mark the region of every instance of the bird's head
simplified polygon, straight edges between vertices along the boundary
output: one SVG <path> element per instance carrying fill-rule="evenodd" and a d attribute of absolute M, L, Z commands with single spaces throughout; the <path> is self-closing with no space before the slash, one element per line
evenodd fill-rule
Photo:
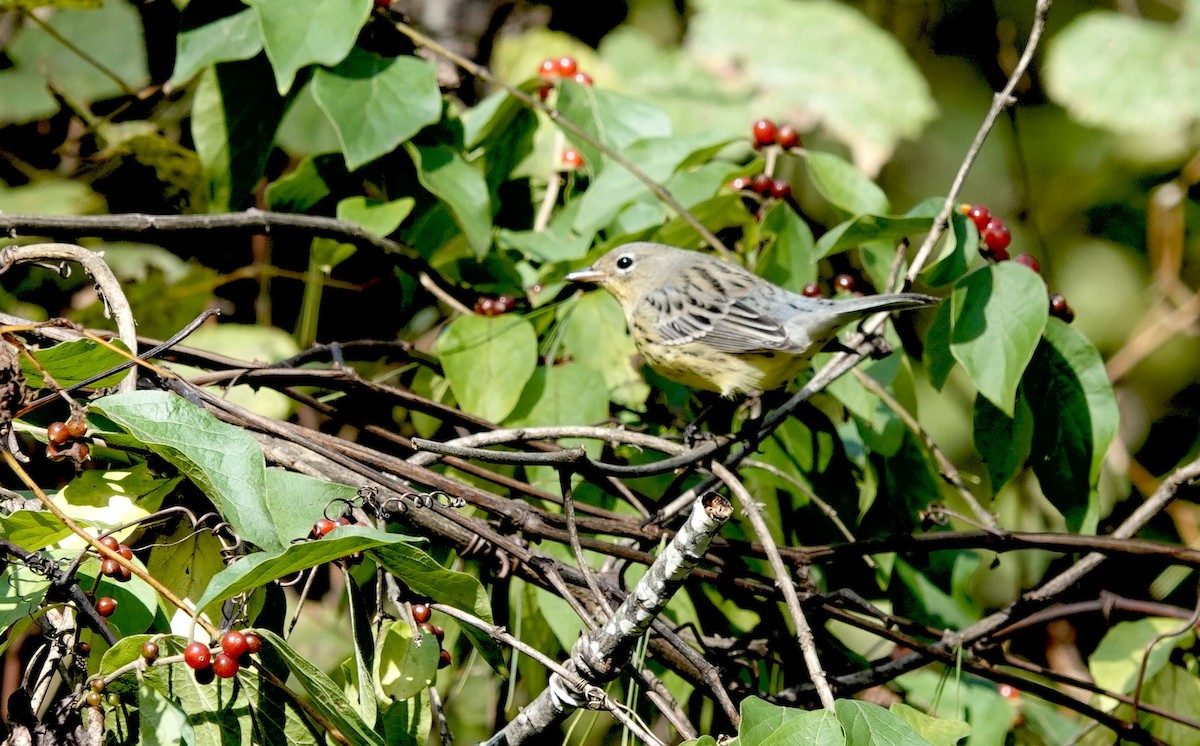
<path fill-rule="evenodd" d="M 664 245 L 647 242 L 636 242 L 620 246 L 603 255 L 589 268 L 570 273 L 565 278 L 570 281 L 600 284 L 624 305 L 637 301 L 670 279 L 692 252 Z"/>

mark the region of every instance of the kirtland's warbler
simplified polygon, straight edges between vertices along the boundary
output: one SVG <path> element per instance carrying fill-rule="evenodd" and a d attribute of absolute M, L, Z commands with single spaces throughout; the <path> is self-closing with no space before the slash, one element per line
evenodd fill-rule
<path fill-rule="evenodd" d="M 917 308 L 938 302 L 938 298 L 912 293 L 888 294 L 838 300 L 806 297 L 779 287 L 741 267 L 701 253 L 649 242 L 628 243 L 608 252 L 587 269 L 567 274 L 568 281 L 598 283 L 614 296 L 623 309 L 635 344 L 646 362 L 661 375 L 694 388 L 716 391 L 727 397 L 742 394 L 754 395 L 787 385 L 844 325 L 876 312 Z"/>

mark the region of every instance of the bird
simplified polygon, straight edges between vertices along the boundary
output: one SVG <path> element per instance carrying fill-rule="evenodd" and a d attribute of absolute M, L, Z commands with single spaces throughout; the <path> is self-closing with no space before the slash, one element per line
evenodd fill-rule
<path fill-rule="evenodd" d="M 784 289 L 742 267 L 705 253 L 651 242 L 633 242 L 610 250 L 587 268 L 566 274 L 568 281 L 597 284 L 615 297 L 624 312 L 631 336 L 644 361 L 659 374 L 691 388 L 718 392 L 727 399 L 742 395 L 753 397 L 786 386 L 845 325 L 877 312 L 919 308 L 940 302 L 938 298 L 916 293 L 883 294 L 845 299 L 812 298 Z"/>

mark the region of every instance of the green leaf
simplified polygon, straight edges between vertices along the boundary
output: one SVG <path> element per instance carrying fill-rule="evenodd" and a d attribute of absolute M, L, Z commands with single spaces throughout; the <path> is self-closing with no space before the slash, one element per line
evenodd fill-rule
<path fill-rule="evenodd" d="M 812 232 L 807 223 L 783 200 L 769 206 L 760 223 L 762 233 L 766 241 L 756 267 L 756 273 L 774 283 L 797 293 L 802 292 L 805 286 L 818 278 L 817 265 L 820 254 L 816 249 Z"/>
<path fill-rule="evenodd" d="M 570 226 L 579 202 L 573 201 L 557 213 L 544 230 L 514 231 L 502 228 L 497 230 L 497 245 L 502 248 L 520 251 L 531 258 L 544 263 L 568 261 L 582 258 L 587 255 L 593 235 L 577 233 Z"/>
<path fill-rule="evenodd" d="M 929 742 L 922 738 L 912 726 L 898 715 L 880 706 L 870 702 L 848 699 L 840 699 L 835 702 L 835 710 L 837 717 L 845 732 L 847 744 L 885 744 L 889 746 L 928 746 Z"/>
<path fill-rule="evenodd" d="M 1006 414 L 1013 415 L 1016 390 L 1026 367 L 1032 359 L 1048 317 L 1047 293 L 1044 283 L 1038 275 L 1022 265 L 1007 262 L 988 266 L 969 275 L 957 283 L 951 297 L 952 315 L 950 350 L 955 359 L 964 367 L 976 389 Z"/>
<path fill-rule="evenodd" d="M 127 362 L 130 357 L 91 340 L 80 339 L 32 351 L 37 367 L 24 355 L 19 358 L 21 372 L 29 386 L 36 389 L 46 388 L 43 370 L 61 387 L 69 387 L 98 374 Z M 92 384 L 96 388 L 113 386 L 129 372 L 120 371 Z M 122 342 L 115 340 L 110 343 L 122 350 L 126 349 Z"/>
<path fill-rule="evenodd" d="M 608 417 L 608 400 L 605 383 L 601 373 L 592 368 L 578 363 L 566 363 L 547 367 L 539 367 L 524 390 L 518 404 L 504 423 L 510 427 L 599 423 Z M 602 445 L 592 440 L 588 448 Z"/>
<path fill-rule="evenodd" d="M 927 742 L 933 746 L 956 746 L 973 732 L 971 725 L 961 720 L 933 717 L 904 703 L 896 702 L 889 707 L 889 711 L 904 721 Z"/>
<path fill-rule="evenodd" d="M 269 184 L 266 190 L 266 199 L 272 210 L 287 212 L 305 212 L 316 205 L 331 194 L 348 177 L 343 158 L 335 155 L 319 155 L 305 158 L 291 171 Z"/>
<path fill-rule="evenodd" d="M 1200 681 L 1194 673 L 1176 665 L 1166 665 L 1154 677 L 1148 677 L 1142 695 L 1143 701 L 1178 716 L 1196 722 L 1200 717 Z M 1196 729 L 1192 726 L 1172 719 L 1141 712 L 1138 721 L 1163 743 L 1176 744 L 1186 744 L 1196 739 Z"/>
<path fill-rule="evenodd" d="M 816 151 L 805 151 L 808 176 L 817 192 L 832 205 L 849 215 L 883 215 L 889 211 L 889 203 L 886 196 L 880 188 L 856 167 L 835 154 Z"/>
<path fill-rule="evenodd" d="M 1188 632 L 1181 636 L 1159 640 L 1147 653 L 1146 646 L 1156 637 L 1180 629 L 1180 620 L 1160 617 L 1151 617 L 1134 621 L 1117 623 L 1108 630 L 1088 660 L 1088 669 L 1098 687 L 1121 694 L 1132 692 L 1144 664 L 1146 680 L 1153 677 L 1168 663 L 1171 652 L 1176 646 L 1186 647 L 1192 644 L 1193 634 Z"/>
<path fill-rule="evenodd" d="M 384 711 L 383 722 L 389 746 L 426 746 L 429 735 L 434 727 L 433 716 L 433 707 L 428 690 L 423 690 L 411 699 L 394 703 Z"/>
<path fill-rule="evenodd" d="M 303 685 L 309 696 L 310 705 L 325 716 L 351 743 L 384 746 L 385 741 L 364 722 L 338 686 L 327 676 L 281 638 L 269 630 L 259 628 L 258 633 L 265 644 L 281 657 L 293 675 Z"/>
<path fill-rule="evenodd" d="M 8 563 L 4 571 L 0 573 L 0 629 L 6 630 L 22 620 L 35 617 L 51 584 L 44 576 L 35 572 L 22 563 Z"/>
<path fill-rule="evenodd" d="M 311 80 L 300 88 L 280 125 L 277 136 L 277 144 L 288 153 L 296 157 L 313 157 L 328 154 L 337 154 L 341 172 L 346 172 L 345 162 L 337 129 L 329 117 L 317 102 L 313 94 L 314 86 Z"/>
<path fill-rule="evenodd" d="M 651 389 L 631 362 L 638 351 L 627 329 L 624 314 L 615 298 L 605 292 L 588 292 L 572 303 L 561 305 L 558 310 L 563 350 L 574 362 L 601 374 L 609 398 L 615 403 L 637 411 L 643 410 Z"/>
<path fill-rule="evenodd" d="M 582 86 L 569 81 L 559 84 L 558 101 L 559 112 L 594 138 L 615 150 L 622 151 L 639 140 L 669 136 L 672 132 L 671 122 L 664 112 L 649 103 L 604 89 Z M 602 162 L 601 153 L 589 144 L 568 135 L 568 140 L 579 150 L 587 164 L 598 164 Z"/>
<path fill-rule="evenodd" d="M 643 199 L 653 199 L 653 194 L 647 186 L 620 164 L 607 160 L 580 200 L 581 204 L 572 227 L 578 232 L 586 234 L 594 233 L 609 224 L 624 206 Z M 635 164 L 650 178 L 657 182 L 664 182 L 685 162 L 697 157 L 705 160 L 730 141 L 726 138 L 707 133 L 684 137 L 672 136 L 646 138 L 633 143 L 622 150 L 622 155 Z M 586 162 L 600 164 L 599 160 Z"/>
<path fill-rule="evenodd" d="M 138 687 L 139 737 L 138 743 L 147 746 L 178 744 L 193 746 L 196 742 L 196 735 L 187 714 L 177 701 L 167 696 L 155 685 L 146 680 L 142 680 Z"/>
<path fill-rule="evenodd" d="M 420 58 L 404 56 L 393 58 L 382 57 L 356 48 L 342 62 L 332 69 L 319 69 L 313 76 L 312 95 L 333 124 L 348 168 L 353 170 L 393 150 L 426 126 L 437 122 L 441 116 L 442 102 L 433 64 Z"/>
<path fill-rule="evenodd" d="M 927 216 L 916 216 L 861 215 L 860 214 L 835 226 L 825 233 L 817 243 L 818 256 L 827 256 L 857 247 L 871 241 L 883 241 L 894 243 L 901 239 L 931 230 L 932 222 Z"/>
<path fill-rule="evenodd" d="M 209 184 L 209 208 L 216 211 L 240 208 L 262 177 L 274 142 L 275 134 L 288 103 L 276 93 L 271 83 L 270 70 L 264 59 L 258 57 L 245 61 L 221 63 L 204 73 L 197 88 L 191 116 L 192 135 Z"/>
<path fill-rule="evenodd" d="M 145 34 L 138 10 L 127 2 L 109 2 L 96 9 L 65 9 L 57 11 L 45 22 L 54 29 L 52 33 L 32 24 L 26 25 L 5 49 L 6 55 L 21 69 L 28 67 L 68 99 L 82 104 L 115 97 L 146 87 L 150 84 L 144 40 Z M 88 57 L 91 62 L 84 63 L 75 52 L 64 49 L 62 38 Z M 11 94 L 6 87 L 4 99 Z"/>
<path fill-rule="evenodd" d="M 377 722 L 379 705 L 376 697 L 376 678 L 372 672 L 377 663 L 371 616 L 368 610 L 362 593 L 352 577 L 347 566 L 343 563 L 341 571 L 347 594 L 347 606 L 350 616 L 350 624 L 354 641 L 353 666 L 347 674 L 347 678 L 356 697 L 356 706 L 358 711 L 368 725 L 375 726 Z M 411 630 L 413 625 L 404 623 Z"/>
<path fill-rule="evenodd" d="M 929 266 L 922 272 L 925 283 L 932 287 L 942 287 L 958 280 L 968 271 L 978 249 L 979 235 L 975 225 L 959 212 L 955 210 L 950 217 L 950 225 L 952 234 L 944 239 L 948 245 L 936 263 Z"/>
<path fill-rule="evenodd" d="M 213 577 L 201 598 L 197 602 L 197 607 L 205 609 L 218 602 L 263 585 L 273 580 L 359 552 L 387 545 L 414 541 L 418 539 L 362 526 L 338 526 L 322 539 L 300 542 L 274 552 L 258 552 L 247 555 Z"/>
<path fill-rule="evenodd" d="M 950 350 L 950 341 L 952 318 L 951 303 L 942 302 L 937 308 L 934 319 L 926 335 L 924 358 L 930 383 L 936 389 L 941 390 L 956 364 L 955 359 Z"/>
<path fill-rule="evenodd" d="M 452 321 L 434 345 L 455 398 L 464 410 L 494 422 L 500 422 L 510 414 L 518 401 L 537 364 L 537 336 L 531 324 L 516 314 L 506 314 L 498 317 L 462 316 Z"/>
<path fill-rule="evenodd" d="M 413 636 L 413 625 L 405 620 L 397 620 L 386 626 L 379 635 L 374 674 L 377 689 L 372 694 L 384 703 L 407 700 L 431 686 L 437 671 L 440 649 L 436 637 L 427 633 L 422 633 L 419 645 Z"/>
<path fill-rule="evenodd" d="M 856 7 L 826 0 L 795 2 L 788 0 L 693 0 L 684 44 L 693 58 L 701 62 L 709 77 L 718 68 L 725 86 L 753 92 L 742 125 L 760 115 L 786 117 L 799 110 L 820 121 L 824 130 L 851 148 L 854 162 L 868 173 L 876 173 L 902 139 L 916 137 L 937 112 L 927 84 L 897 38 L 873 23 Z M 640 56 L 626 64 L 648 66 Z M 662 76 L 663 70 L 652 70 L 644 74 Z"/>
<path fill-rule="evenodd" d="M 265 503 L 266 487 L 264 457 L 253 436 L 239 428 L 219 421 L 206 411 L 173 394 L 160 391 L 139 391 L 108 396 L 93 402 L 92 408 L 121 427 L 139 444 L 172 463 L 210 498 L 243 539 L 266 549 L 280 549 L 284 541 L 276 532 L 272 516 Z"/>
<path fill-rule="evenodd" d="M 975 447 L 986 465 L 993 495 L 998 494 L 1007 481 L 1023 466 L 1030 455 L 1034 433 L 1034 415 L 1025 396 L 1019 392 L 1015 402 L 1014 415 L 1010 417 L 1001 411 L 984 396 L 976 396 L 973 421 Z"/>
<path fill-rule="evenodd" d="M 0 70 L 0 90 L 4 90 L 4 95 L 0 97 L 0 122 L 20 124 L 48 118 L 59 110 L 59 103 L 35 68 L 30 65 L 14 69 Z"/>
<path fill-rule="evenodd" d="M 178 36 L 174 71 L 167 86 L 176 88 L 184 84 L 204 69 L 217 63 L 250 59 L 264 49 L 256 15 L 253 10 L 247 8 L 236 13 L 203 23 L 198 17 L 207 11 L 209 6 L 205 3 L 192 3 L 182 10 L 180 23 L 182 28 Z"/>
<path fill-rule="evenodd" d="M 342 61 L 351 50 L 360 30 L 368 18 L 372 5 L 371 0 L 310 0 L 300 7 L 292 0 L 247 0 L 246 4 L 252 7 L 257 17 L 265 50 L 272 64 L 279 95 L 285 94 L 290 90 L 297 72 L 309 64 L 334 65 Z"/>
<path fill-rule="evenodd" d="M 1194 134 L 1194 123 L 1200 116 L 1200 99 L 1194 93 L 1200 89 L 1200 71 L 1195 62 L 1195 51 L 1200 44 L 1200 25 L 1182 19 L 1174 26 L 1110 11 L 1094 11 L 1081 14 L 1052 38 L 1046 52 L 1045 79 L 1048 94 L 1082 123 L 1124 135 L 1163 141 L 1174 149 L 1187 148 Z"/>
<path fill-rule="evenodd" d="M 418 169 L 418 178 L 423 186 L 440 199 L 449 209 L 456 223 L 479 259 L 483 259 L 492 243 L 492 209 L 487 184 L 479 170 L 465 160 L 457 150 L 446 146 L 423 146 L 407 143 L 406 148 Z"/>
<path fill-rule="evenodd" d="M 711 230 L 718 232 L 727 228 L 745 228 L 754 222 L 754 216 L 748 213 L 739 194 L 721 194 L 691 207 L 690 211 L 694 217 Z M 673 246 L 693 246 L 701 242 L 701 237 L 694 227 L 681 216 L 675 216 L 648 239 Z"/>
<path fill-rule="evenodd" d="M 1117 431 L 1119 416 L 1117 402 L 1102 359 L 1090 341 L 1074 328 L 1058 319 L 1052 319 L 1045 328 L 1045 335 L 1027 371 L 1024 386 L 1033 414 L 1032 464 L 1044 493 L 1064 514 L 1072 531 L 1094 530 L 1097 515 L 1084 516 L 1092 506 L 1092 491 L 1097 483 L 1104 458 Z"/>
<path fill-rule="evenodd" d="M 490 624 L 494 620 L 485 590 L 479 580 L 469 574 L 447 570 L 426 553 L 412 545 L 395 543 L 375 549 L 372 553 L 378 564 L 402 581 L 415 592 L 472 614 Z M 460 626 L 464 634 L 494 670 L 502 676 L 509 675 L 499 644 L 484 632 L 468 623 Z"/>
<path fill-rule="evenodd" d="M 741 702 L 739 708 L 742 719 L 737 737 L 729 741 L 728 746 L 798 746 L 802 744 L 816 744 L 835 746 L 848 743 L 843 728 L 834 712 L 827 710 L 808 711 L 774 705 L 751 695 Z"/>
<path fill-rule="evenodd" d="M 347 197 L 338 202 L 336 213 L 337 219 L 353 223 L 378 236 L 385 237 L 394 232 L 411 212 L 415 204 L 415 200 L 408 197 L 390 201 L 371 200 L 361 196 Z"/>

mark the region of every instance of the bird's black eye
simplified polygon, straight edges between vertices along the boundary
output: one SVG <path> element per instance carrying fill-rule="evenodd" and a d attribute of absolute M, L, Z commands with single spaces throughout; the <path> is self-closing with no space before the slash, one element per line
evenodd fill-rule
<path fill-rule="evenodd" d="M 620 270 L 626 270 L 633 266 L 634 260 L 631 255 L 621 255 L 616 261 L 616 267 Z"/>

